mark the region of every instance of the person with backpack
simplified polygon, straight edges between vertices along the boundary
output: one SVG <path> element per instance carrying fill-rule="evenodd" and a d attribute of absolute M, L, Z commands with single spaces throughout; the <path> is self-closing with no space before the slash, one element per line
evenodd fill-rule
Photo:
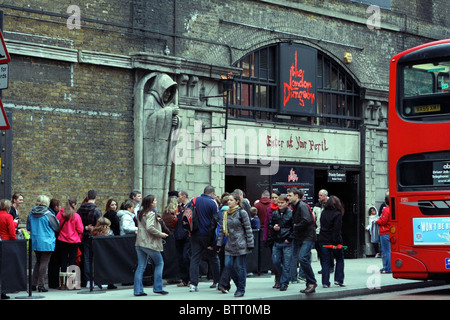
<path fill-rule="evenodd" d="M 241 202 L 238 193 L 232 193 L 228 200 L 228 204 L 229 208 L 225 211 L 220 228 L 219 235 L 217 242 L 218 252 L 222 250 L 224 238 L 227 237 L 225 248 L 225 266 L 231 278 L 236 285 L 237 289 L 234 295 L 236 297 L 243 297 L 245 293 L 247 272 L 246 265 L 246 257 L 254 247 L 254 240 L 249 217 L 246 211 L 240 206 Z"/>
<path fill-rule="evenodd" d="M 206 186 L 202 195 L 194 198 L 186 205 L 185 212 L 189 209 L 192 210 L 192 218 L 193 224 L 190 230 L 191 236 L 191 249 L 190 274 L 190 292 L 198 292 L 199 272 L 199 266 L 202 256 L 209 250 L 213 251 L 215 245 L 214 240 L 216 227 L 219 220 L 218 210 L 218 206 L 215 200 L 215 188 L 212 186 Z M 218 282 L 220 275 L 220 266 L 217 254 L 210 256 L 210 265 L 214 280 Z M 214 235 L 211 234 L 213 231 Z"/>

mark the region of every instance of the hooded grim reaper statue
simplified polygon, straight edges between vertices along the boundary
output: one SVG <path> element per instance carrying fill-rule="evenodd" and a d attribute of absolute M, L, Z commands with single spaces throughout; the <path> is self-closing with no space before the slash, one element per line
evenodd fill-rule
<path fill-rule="evenodd" d="M 171 139 L 175 129 L 180 125 L 180 121 L 178 117 L 179 108 L 175 105 L 175 99 L 177 91 L 177 83 L 171 79 L 171 77 L 163 73 L 154 73 L 143 78 L 136 88 L 140 91 L 136 107 L 143 108 L 142 118 L 135 119 L 135 123 L 140 128 L 143 141 L 142 147 L 143 151 L 141 154 L 135 150 L 135 156 L 142 157 L 142 190 L 143 196 L 153 194 L 158 201 L 158 207 L 164 206 L 168 191 L 169 191 L 172 166 L 171 152 L 172 146 Z"/>

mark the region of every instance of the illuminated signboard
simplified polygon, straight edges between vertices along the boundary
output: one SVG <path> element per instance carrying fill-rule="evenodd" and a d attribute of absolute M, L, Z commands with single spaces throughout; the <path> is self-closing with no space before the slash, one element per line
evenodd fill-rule
<path fill-rule="evenodd" d="M 306 46 L 300 45 L 284 43 L 280 45 L 280 81 L 281 87 L 279 109 L 280 114 L 309 115 L 316 113 L 316 83 L 317 61 L 317 50 Z"/>

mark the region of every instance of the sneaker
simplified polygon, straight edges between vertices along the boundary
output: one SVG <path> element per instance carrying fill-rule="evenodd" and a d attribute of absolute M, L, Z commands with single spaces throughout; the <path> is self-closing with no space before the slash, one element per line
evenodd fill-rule
<path fill-rule="evenodd" d="M 192 285 L 191 283 L 190 287 L 189 292 L 198 292 L 198 286 Z"/>

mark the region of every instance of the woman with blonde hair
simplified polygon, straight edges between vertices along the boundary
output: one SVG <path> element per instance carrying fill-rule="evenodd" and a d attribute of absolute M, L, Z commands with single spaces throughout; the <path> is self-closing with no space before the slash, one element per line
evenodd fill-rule
<path fill-rule="evenodd" d="M 109 219 L 104 217 L 100 217 L 97 221 L 97 223 L 96 225 L 91 232 L 93 236 L 106 236 L 113 235 L 111 228 L 110 230 L 111 222 Z"/>
<path fill-rule="evenodd" d="M 36 261 L 32 277 L 32 289 L 35 290 L 37 284 L 38 292 L 45 292 L 49 291 L 44 286 L 44 282 L 47 269 L 50 258 L 55 248 L 56 239 L 55 234 L 59 227 L 59 221 L 52 213 L 48 207 L 50 202 L 50 197 L 43 195 L 39 195 L 36 201 L 36 205 L 32 209 L 28 217 L 27 224 L 27 230 L 30 231 L 30 237 L 32 241 L 32 249 L 35 253 L 36 257 Z"/>
<path fill-rule="evenodd" d="M 175 230 L 177 220 L 176 216 L 176 212 L 178 208 L 178 201 L 177 197 L 171 197 L 163 211 L 162 218 L 169 231 L 172 232 Z"/>

